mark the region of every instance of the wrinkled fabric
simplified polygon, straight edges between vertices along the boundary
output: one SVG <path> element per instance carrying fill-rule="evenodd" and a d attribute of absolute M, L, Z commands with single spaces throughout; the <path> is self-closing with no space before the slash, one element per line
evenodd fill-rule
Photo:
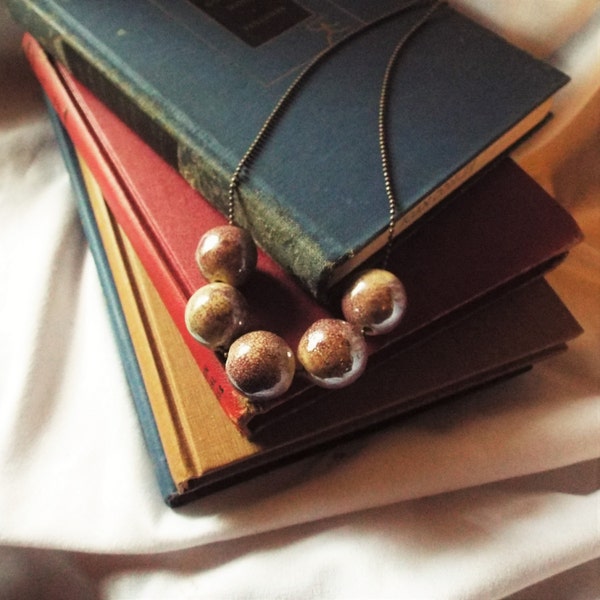
<path fill-rule="evenodd" d="M 514 153 L 514 158 L 574 215 L 586 238 L 547 279 L 586 330 L 565 353 L 551 358 L 520 377 L 427 410 L 371 436 L 360 438 L 175 510 L 164 506 L 141 435 L 92 259 L 78 221 L 69 182 L 38 89 L 19 50 L 19 33 L 0 4 L 0 594 L 12 597 L 138 599 L 198 598 L 554 598 L 600 598 L 600 7 L 596 0 L 460 1 L 455 4 L 518 45 L 566 71 L 573 81 L 556 96 L 555 118 Z"/>

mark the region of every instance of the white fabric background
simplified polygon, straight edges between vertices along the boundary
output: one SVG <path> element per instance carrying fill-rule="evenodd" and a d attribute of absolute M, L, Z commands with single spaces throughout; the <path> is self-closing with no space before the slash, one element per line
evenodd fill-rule
<path fill-rule="evenodd" d="M 516 159 L 573 213 L 587 237 L 549 279 L 586 331 L 565 354 L 551 359 L 524 376 L 449 404 L 436 407 L 377 434 L 342 446 L 176 510 L 167 508 L 160 498 L 125 383 L 92 260 L 79 227 L 66 174 L 36 86 L 19 51 L 19 33 L 0 2 L 0 545 L 0 598 L 84 598 L 131 599 L 206 598 L 368 598 L 453 599 L 600 598 L 600 8 L 598 0 L 464 0 L 457 4 L 524 48 L 569 72 L 573 82 L 557 96 L 555 120 L 517 152 Z"/>

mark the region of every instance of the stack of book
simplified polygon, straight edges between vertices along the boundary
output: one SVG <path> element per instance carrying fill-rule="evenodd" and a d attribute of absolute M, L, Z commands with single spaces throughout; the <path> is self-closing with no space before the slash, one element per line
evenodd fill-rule
<path fill-rule="evenodd" d="M 193 257 L 200 234 L 226 221 L 228 177 L 298 69 L 329 44 L 358 32 L 315 71 L 302 87 L 253 166 L 253 177 L 245 183 L 239 219 L 260 243 L 258 274 L 243 288 L 258 321 L 284 337 L 294 348 L 301 333 L 318 317 L 337 314 L 333 307 L 346 275 L 376 260 L 385 240 L 388 216 L 377 138 L 377 105 L 382 72 L 394 44 L 428 3 L 418 2 L 366 29 L 382 9 L 359 1 L 325 8 L 312 2 L 256 2 L 251 14 L 236 12 L 237 3 L 164 2 L 97 3 L 92 0 L 9 0 L 14 17 L 26 28 L 23 47 L 46 96 L 111 312 L 133 396 L 165 500 L 174 506 L 358 433 L 369 431 L 406 413 L 521 372 L 558 351 L 582 331 L 543 277 L 582 237 L 570 215 L 507 156 L 510 149 L 549 117 L 551 98 L 568 80 L 563 74 L 523 52 L 446 5 L 439 8 L 406 48 L 397 66 L 390 102 L 390 144 L 401 207 L 389 268 L 404 282 L 410 302 L 405 319 L 394 333 L 369 343 L 369 363 L 365 375 L 345 390 L 327 391 L 299 380 L 283 398 L 264 406 L 251 402 L 230 386 L 220 358 L 191 338 L 184 325 L 185 302 L 204 282 Z"/>

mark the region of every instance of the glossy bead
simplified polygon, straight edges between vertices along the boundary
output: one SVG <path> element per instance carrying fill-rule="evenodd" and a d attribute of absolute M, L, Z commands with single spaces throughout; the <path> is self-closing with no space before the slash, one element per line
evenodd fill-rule
<path fill-rule="evenodd" d="M 197 265 L 206 279 L 211 282 L 224 282 L 234 286 L 238 286 L 244 283 L 253 272 L 256 266 L 257 258 L 257 252 L 255 244 L 251 236 L 247 230 L 233 225 L 223 225 L 211 229 L 202 236 L 197 247 L 195 257 Z"/>
<path fill-rule="evenodd" d="M 388 333 L 396 327 L 404 315 L 407 303 L 407 298 L 404 286 L 396 276 L 387 270 L 379 269 L 370 269 L 358 275 L 342 298 L 342 311 L 345 318 L 360 329 L 367 335 L 379 335 Z"/>
<path fill-rule="evenodd" d="M 226 283 L 215 282 L 206 285 L 197 290 L 188 301 L 185 312 L 185 320 L 188 330 L 195 339 L 212 350 L 226 350 L 234 339 L 243 333 L 247 325 L 249 311 L 247 303 L 240 291 Z"/>
<path fill-rule="evenodd" d="M 332 389 L 344 387 L 355 381 L 363 372 L 366 366 L 367 358 L 367 352 L 365 340 L 356 328 L 349 323 L 339 319 L 321 319 L 312 324 L 303 335 L 299 343 L 297 351 L 297 358 L 304 368 L 309 379 L 319 386 Z"/>
<path fill-rule="evenodd" d="M 231 382 L 238 390 L 251 399 L 262 400 L 267 400 L 279 397 L 288 390 L 293 380 L 295 372 L 295 359 L 292 351 L 286 342 L 280 337 L 273 333 L 266 331 L 252 331 L 238 338 L 230 347 L 226 362 L 226 372 Z"/>

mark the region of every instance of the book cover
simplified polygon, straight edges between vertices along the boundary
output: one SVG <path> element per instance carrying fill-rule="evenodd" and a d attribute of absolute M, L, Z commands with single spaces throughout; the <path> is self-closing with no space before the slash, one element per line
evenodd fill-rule
<path fill-rule="evenodd" d="M 382 76 L 393 47 L 430 3 L 424 2 L 357 2 L 353 0 L 325 4 L 310 0 L 288 0 L 272 3 L 229 4 L 181 0 L 142 0 L 98 2 L 91 0 L 10 0 L 7 4 L 17 20 L 140 135 L 222 212 L 225 208 L 229 177 L 289 83 L 315 55 L 356 31 L 350 42 L 340 45 L 303 84 L 252 165 L 252 177 L 243 183 L 243 203 L 237 214 L 263 248 L 295 276 L 314 295 L 321 298 L 337 280 L 383 245 L 389 219 L 377 137 L 378 103 Z M 473 174 L 546 118 L 553 93 L 568 81 L 566 76 L 503 40 L 445 4 L 411 39 L 393 73 L 390 99 L 389 139 L 399 205 L 398 233 L 408 227 Z"/>
<path fill-rule="evenodd" d="M 492 294 L 523 281 L 549 267 L 580 239 L 580 232 L 572 218 L 525 173 L 508 159 L 474 182 L 457 201 L 427 220 L 427 224 L 397 246 L 391 261 L 392 270 L 404 281 L 411 302 L 404 321 L 392 336 L 371 340 L 371 352 L 376 353 L 406 344 L 484 301 Z M 96 98 L 59 66 L 55 68 L 35 40 L 27 36 L 24 44 L 35 73 L 100 184 L 111 210 L 126 233 L 181 331 L 185 332 L 183 316 L 186 299 L 203 283 L 193 258 L 200 233 L 225 220 L 170 167 Z M 256 312 L 256 320 L 286 338 L 292 348 L 309 323 L 329 313 L 300 290 L 294 280 L 261 251 L 258 272 L 244 290 Z M 228 415 L 242 427 L 255 416 L 256 409 L 235 391 L 226 379 L 222 365 L 214 355 L 185 334 L 190 350 L 212 384 Z"/>
<path fill-rule="evenodd" d="M 139 331 L 133 337 L 145 380 L 156 425 L 161 437 L 164 459 L 169 466 L 176 487 L 164 498 L 171 507 L 215 491 L 358 434 L 372 431 L 390 421 L 434 402 L 452 397 L 522 372 L 536 362 L 565 349 L 565 343 L 580 333 L 579 326 L 546 282 L 538 277 L 468 316 L 463 322 L 443 329 L 420 343 L 397 354 L 388 356 L 353 387 L 333 392 L 315 390 L 315 394 L 296 405 L 283 405 L 253 421 L 254 433 L 252 440 L 242 435 L 223 412 L 216 397 L 190 352 L 159 294 L 130 243 L 110 213 L 99 186 L 85 163 L 81 161 L 89 202 L 103 239 L 120 294 L 131 327 Z M 148 419 L 141 418 L 142 427 L 148 427 Z"/>

